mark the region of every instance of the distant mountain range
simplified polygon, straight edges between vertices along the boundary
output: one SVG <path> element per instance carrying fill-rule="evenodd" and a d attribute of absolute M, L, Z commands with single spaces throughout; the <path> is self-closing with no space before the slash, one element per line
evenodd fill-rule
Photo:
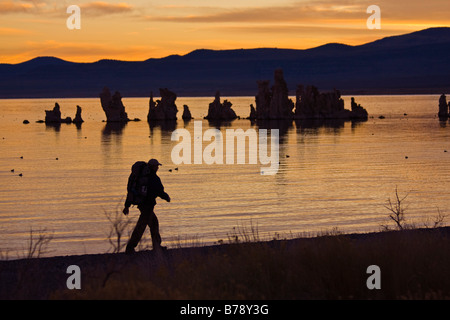
<path fill-rule="evenodd" d="M 174 55 L 159 59 L 149 59 L 145 61 L 132 62 L 111 60 L 102 60 L 91 63 L 74 63 L 51 57 L 40 57 L 18 64 L 0 64 L 0 98 L 28 98 L 97 97 L 105 85 L 113 91 L 118 90 L 125 97 L 148 97 L 153 90 L 155 96 L 159 96 L 159 88 L 169 88 L 180 96 L 213 96 L 218 89 L 224 96 L 243 95 L 255 95 L 257 91 L 257 80 L 272 80 L 275 68 L 282 68 L 292 96 L 298 84 L 313 84 L 321 90 L 340 89 L 343 94 L 360 94 L 431 93 L 438 94 L 450 91 L 450 27 L 428 29 L 403 35 L 384 38 L 364 45 L 354 46 L 333 43 L 310 49 L 302 50 L 268 48 L 229 50 L 196 50 L 183 56 Z"/>

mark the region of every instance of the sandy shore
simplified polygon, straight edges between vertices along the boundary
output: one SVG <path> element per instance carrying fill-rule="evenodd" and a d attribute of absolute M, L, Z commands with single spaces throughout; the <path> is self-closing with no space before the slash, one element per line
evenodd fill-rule
<path fill-rule="evenodd" d="M 450 231 L 450 227 L 358 234 L 337 235 L 274 241 L 230 244 L 192 248 L 170 249 L 161 253 L 150 251 L 142 251 L 131 256 L 123 254 L 98 254 L 0 261 L 0 299 L 224 299 L 278 299 L 391 298 L 428 298 L 447 298 L 450 294 L 450 277 L 439 273 L 450 270 Z M 382 290 L 368 290 L 365 282 L 368 276 L 365 269 L 370 265 L 379 265 L 382 272 Z M 72 265 L 79 266 L 81 273 L 81 290 L 69 290 L 66 283 L 71 274 L 67 274 L 67 268 Z"/>

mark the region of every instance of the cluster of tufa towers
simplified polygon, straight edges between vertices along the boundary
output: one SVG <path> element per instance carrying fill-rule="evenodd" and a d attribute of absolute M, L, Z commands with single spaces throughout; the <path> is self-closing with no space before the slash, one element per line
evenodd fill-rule
<path fill-rule="evenodd" d="M 331 119 L 364 121 L 368 119 L 368 112 L 352 98 L 351 110 L 344 109 L 344 101 L 339 90 L 322 93 L 314 86 L 307 86 L 306 88 L 302 85 L 297 85 L 295 104 L 289 97 L 288 87 L 281 68 L 274 71 L 274 83 L 271 88 L 269 80 L 257 81 L 258 92 L 255 98 L 256 107 L 250 104 L 250 115 L 245 119 L 256 120 L 292 120 L 296 119 L 303 120 L 318 120 Z M 153 92 L 150 94 L 149 107 L 147 118 L 148 122 L 166 120 L 177 120 L 178 109 L 176 104 L 177 94 L 166 88 L 159 89 L 161 99 L 154 101 Z M 99 95 L 102 108 L 105 113 L 108 122 L 119 122 L 138 121 L 139 119 L 129 120 L 120 92 L 111 93 L 106 86 Z M 209 104 L 208 113 L 204 118 L 213 121 L 229 121 L 239 118 L 232 108 L 232 103 L 227 100 L 221 101 L 219 90 L 213 102 Z M 76 122 L 81 124 L 81 108 L 77 105 L 77 113 L 74 119 L 61 119 L 61 113 L 57 102 L 53 110 L 46 111 L 46 123 Z M 187 120 L 193 119 L 188 106 L 184 104 L 182 119 Z M 448 118 L 448 108 L 445 101 L 445 114 Z"/>

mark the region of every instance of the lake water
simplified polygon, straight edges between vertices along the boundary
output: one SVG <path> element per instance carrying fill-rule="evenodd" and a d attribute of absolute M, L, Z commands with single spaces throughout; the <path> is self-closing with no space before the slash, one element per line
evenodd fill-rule
<path fill-rule="evenodd" d="M 169 204 L 159 199 L 155 211 L 159 219 L 163 244 L 172 247 L 180 245 L 208 244 L 227 239 L 238 228 L 257 227 L 260 238 L 266 239 L 329 231 L 335 228 L 342 232 L 359 232 L 378 231 L 381 225 L 391 225 L 385 205 L 388 198 L 394 198 L 396 186 L 400 195 L 407 195 L 407 222 L 421 225 L 440 211 L 448 215 L 450 180 L 450 125 L 436 118 L 439 95 L 408 96 L 356 96 L 356 101 L 368 110 L 370 118 L 367 122 L 317 125 L 292 122 L 289 126 L 273 123 L 269 127 L 280 126 L 279 169 L 277 175 L 260 175 L 261 164 L 226 165 L 186 164 L 172 164 L 171 151 L 178 142 L 170 140 L 175 128 L 185 128 L 193 133 L 194 121 L 187 123 L 179 119 L 173 126 L 151 126 L 145 121 L 148 110 L 148 98 L 123 98 L 129 118 L 141 118 L 142 122 L 131 122 L 121 127 L 105 124 L 99 99 L 42 99 L 0 100 L 0 253 L 3 258 L 16 258 L 25 255 L 31 228 L 36 234 L 40 229 L 54 236 L 45 255 L 65 255 L 107 252 L 111 247 L 107 239 L 111 226 L 105 215 L 122 209 L 130 167 L 135 161 L 156 158 L 163 164 L 158 173 L 172 200 Z M 59 128 L 35 122 L 45 117 L 44 110 L 52 109 L 56 101 L 60 104 L 63 117 L 74 117 L 77 105 L 82 106 L 84 123 L 80 126 L 62 124 Z M 202 122 L 203 129 L 216 128 L 203 119 L 213 98 L 180 98 L 176 99 L 180 118 L 184 103 L 188 105 L 194 118 Z M 254 97 L 229 97 L 237 114 L 242 117 L 247 117 Z M 261 129 L 247 120 L 241 119 L 220 126 L 221 133 L 228 129 Z M 132 223 L 126 231 L 125 242 L 140 212 L 135 208 L 130 213 Z M 346 108 L 350 108 L 350 97 L 344 97 Z M 26 119 L 31 123 L 26 125 L 21 122 Z M 145 239 L 150 244 L 148 230 Z"/>

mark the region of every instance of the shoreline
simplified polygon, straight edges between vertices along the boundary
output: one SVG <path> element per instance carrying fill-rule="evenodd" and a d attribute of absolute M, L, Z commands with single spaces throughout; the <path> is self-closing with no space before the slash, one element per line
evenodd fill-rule
<path fill-rule="evenodd" d="M 257 299 L 357 299 L 450 298 L 450 276 L 446 276 L 450 267 L 450 227 L 329 235 L 322 235 L 310 238 L 220 244 L 211 246 L 169 249 L 161 253 L 150 251 L 142 251 L 130 256 L 123 253 L 89 254 L 0 261 L 0 299 L 14 300 L 19 299 L 158 299 L 229 299 L 236 300 Z M 381 290 L 368 290 L 366 286 L 367 275 L 366 268 L 370 265 L 380 265 L 382 284 Z M 81 290 L 68 290 L 66 283 L 71 274 L 67 269 L 71 265 L 79 266 L 81 273 Z M 405 284 L 400 285 L 398 280 L 404 278 Z M 411 287 L 411 281 L 419 282 Z"/>

